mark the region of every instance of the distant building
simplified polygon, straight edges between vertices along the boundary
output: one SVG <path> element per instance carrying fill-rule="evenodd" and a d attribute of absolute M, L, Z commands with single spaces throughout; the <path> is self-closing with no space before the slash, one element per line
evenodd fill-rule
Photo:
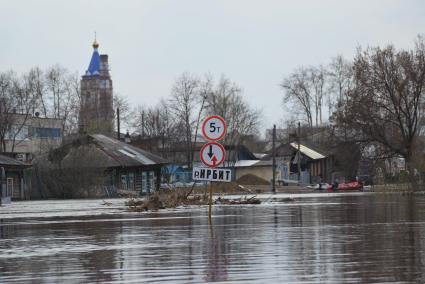
<path fill-rule="evenodd" d="M 114 116 L 113 107 L 113 90 L 111 77 L 109 72 L 108 55 L 102 54 L 101 56 L 98 51 L 99 44 L 95 40 L 92 46 L 94 49 L 89 66 L 80 82 L 81 94 L 81 101 L 79 117 L 79 128 L 81 133 L 111 133 L 113 130 L 113 120 Z"/>
<path fill-rule="evenodd" d="M 301 179 L 300 177 L 301 184 L 310 184 L 311 182 L 326 181 L 332 181 L 333 158 L 313 148 L 300 142 L 299 151 L 298 153 L 298 143 L 293 142 L 291 143 L 279 143 L 276 147 L 276 158 L 277 170 L 282 181 L 285 182 L 293 180 L 298 180 L 298 160 L 300 164 L 301 173 Z M 268 160 L 271 159 L 271 154 L 262 159 Z M 280 180 L 278 176 L 276 180 Z"/>
<path fill-rule="evenodd" d="M 6 154 L 20 161 L 29 162 L 37 155 L 42 154 L 61 145 L 63 136 L 63 120 L 54 118 L 43 118 L 36 116 L 27 117 L 24 115 L 16 114 L 16 124 L 10 132 L 6 134 L 5 140 L 6 144 Z"/>
<path fill-rule="evenodd" d="M 62 176 L 64 180 L 72 176 L 80 176 L 82 181 L 84 175 L 89 175 L 91 171 L 98 183 L 93 186 L 101 187 L 103 191 L 94 196 L 102 196 L 115 194 L 119 191 L 131 192 L 135 194 L 148 193 L 158 190 L 160 185 L 161 177 L 161 168 L 168 162 L 161 157 L 144 150 L 134 147 L 126 143 L 102 134 L 92 134 L 90 135 L 84 135 L 69 143 L 63 145 L 51 153 L 48 158 L 54 160 L 55 164 L 61 166 L 55 170 L 67 170 Z M 77 190 L 81 183 L 75 180 L 69 190 Z M 103 169 L 99 173 L 97 169 Z"/>
<path fill-rule="evenodd" d="M 255 176 L 262 179 L 268 183 L 271 183 L 273 176 L 273 165 L 271 160 L 261 161 L 263 160 L 240 160 L 235 163 L 234 168 L 234 180 L 237 181 L 245 176 Z M 280 175 L 280 171 L 276 170 L 276 181 L 281 179 Z"/>
<path fill-rule="evenodd" d="M 16 199 L 23 199 L 29 197 L 25 195 L 26 184 L 24 180 L 24 169 L 30 167 L 24 163 L 9 157 L 0 155 L 0 203 L 9 203 L 11 198 Z"/>

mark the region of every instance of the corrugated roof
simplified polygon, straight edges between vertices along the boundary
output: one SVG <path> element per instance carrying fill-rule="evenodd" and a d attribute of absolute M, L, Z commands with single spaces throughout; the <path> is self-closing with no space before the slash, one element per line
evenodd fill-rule
<path fill-rule="evenodd" d="M 120 141 L 116 139 L 111 138 L 101 134 L 94 134 L 90 135 L 101 149 L 105 153 L 115 162 L 110 161 L 110 162 L 107 166 L 111 167 L 114 166 L 133 166 L 148 165 L 165 164 L 168 162 L 163 158 L 141 149 L 132 146 Z"/>
<path fill-rule="evenodd" d="M 302 144 L 300 144 L 300 152 L 306 156 L 314 160 L 316 160 L 325 158 L 327 157 L 314 150 Z M 298 143 L 293 143 L 295 142 L 289 144 L 291 145 L 291 146 L 297 150 L 298 150 Z"/>

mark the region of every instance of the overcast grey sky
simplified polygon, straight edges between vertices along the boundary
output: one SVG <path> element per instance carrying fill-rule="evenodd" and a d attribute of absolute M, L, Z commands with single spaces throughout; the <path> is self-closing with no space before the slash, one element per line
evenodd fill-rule
<path fill-rule="evenodd" d="M 169 95 L 173 81 L 184 71 L 201 75 L 210 71 L 217 79 L 222 73 L 243 87 L 245 99 L 252 105 L 263 110 L 265 127 L 278 122 L 284 115 L 282 104 L 283 94 L 278 85 L 282 78 L 298 66 L 327 64 L 332 57 L 340 53 L 349 59 L 353 57 L 357 46 L 393 44 L 400 48 L 411 48 L 416 35 L 425 32 L 425 1 L 391 0 L 347 1 L 337 0 L 333 1 L 209 0 L 92 1 L 86 0 L 73 1 L 44 0 L 36 1 L 0 0 L 0 70 L 14 69 L 18 72 L 26 71 L 33 66 L 47 67 L 58 63 L 74 72 L 84 73 L 88 66 L 92 51 L 91 44 L 96 30 L 100 53 L 109 54 L 115 92 L 128 97 L 132 104 L 154 105 L 161 98 Z"/>

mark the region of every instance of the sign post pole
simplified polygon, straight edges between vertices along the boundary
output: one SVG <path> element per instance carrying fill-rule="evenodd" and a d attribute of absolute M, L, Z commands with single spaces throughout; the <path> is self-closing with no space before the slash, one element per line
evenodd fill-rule
<path fill-rule="evenodd" d="M 208 221 L 211 226 L 212 222 L 212 196 L 213 188 L 211 182 L 215 181 L 226 182 L 231 182 L 231 169 L 216 168 L 225 161 L 225 150 L 223 146 L 216 142 L 223 139 L 227 131 L 227 126 L 225 121 L 222 117 L 215 115 L 206 118 L 202 124 L 202 132 L 203 136 L 208 142 L 200 149 L 200 159 L 206 167 L 199 167 L 193 168 L 192 176 L 193 180 L 198 180 L 209 181 L 209 198 Z"/>
<path fill-rule="evenodd" d="M 209 189 L 209 210 L 208 217 L 209 223 L 211 226 L 212 222 L 212 186 L 210 182 Z"/>

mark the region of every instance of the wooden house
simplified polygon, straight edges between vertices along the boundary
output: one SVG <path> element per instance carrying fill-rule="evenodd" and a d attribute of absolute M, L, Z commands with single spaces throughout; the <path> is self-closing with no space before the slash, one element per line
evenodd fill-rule
<path fill-rule="evenodd" d="M 0 155 L 0 184 L 1 192 L 0 190 L 1 198 L 1 203 L 8 203 L 12 199 L 24 199 L 25 195 L 24 169 L 28 168 L 29 165 L 15 159 L 11 158 L 7 156 Z"/>
<path fill-rule="evenodd" d="M 167 162 L 161 157 L 113 138 L 100 134 L 93 134 L 81 137 L 57 149 L 49 155 L 50 162 L 60 165 L 63 172 L 76 172 L 76 176 L 80 175 L 84 176 L 86 172 L 91 171 L 104 181 L 100 184 L 104 189 L 103 193 L 107 195 L 114 195 L 117 191 L 132 192 L 136 194 L 152 192 L 159 189 L 161 178 L 161 169 Z"/>
<path fill-rule="evenodd" d="M 280 174 L 282 181 L 298 180 L 298 162 L 300 163 L 301 175 L 301 184 L 308 184 L 314 182 L 324 181 L 331 182 L 331 173 L 333 162 L 332 156 L 328 156 L 321 151 L 316 149 L 309 145 L 302 143 L 301 142 L 298 148 L 298 143 L 294 142 L 290 143 L 283 143 L 276 146 L 276 158 L 277 166 L 281 173 Z M 266 156 L 262 159 L 271 159 L 271 155 Z"/>

